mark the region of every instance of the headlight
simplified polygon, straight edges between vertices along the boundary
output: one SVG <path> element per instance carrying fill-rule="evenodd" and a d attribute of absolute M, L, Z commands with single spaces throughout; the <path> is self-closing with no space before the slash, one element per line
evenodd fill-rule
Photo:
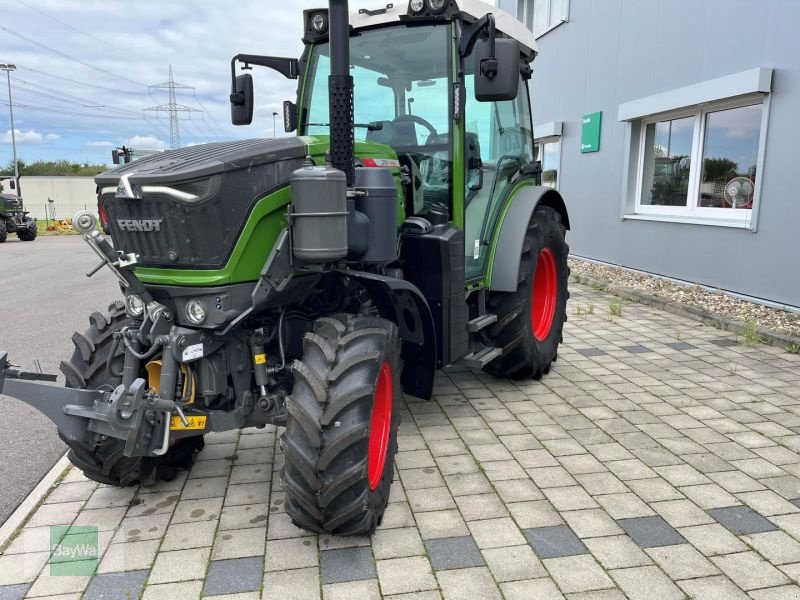
<path fill-rule="evenodd" d="M 125 297 L 125 302 L 126 310 L 129 315 L 135 318 L 139 318 L 144 314 L 145 306 L 144 301 L 137 295 L 131 294 Z"/>
<path fill-rule="evenodd" d="M 207 315 L 206 310 L 202 302 L 196 299 L 192 299 L 187 304 L 185 310 L 185 316 L 190 323 L 194 325 L 200 325 L 204 323 Z"/>
<path fill-rule="evenodd" d="M 431 10 L 438 13 L 442 11 L 448 4 L 448 0 L 428 0 Z"/>
<path fill-rule="evenodd" d="M 321 34 L 325 32 L 327 28 L 327 20 L 324 13 L 316 13 L 311 19 L 311 25 L 313 29 L 316 33 Z"/>
<path fill-rule="evenodd" d="M 425 7 L 425 0 L 410 0 L 410 7 L 413 13 L 419 13 L 423 11 Z"/>

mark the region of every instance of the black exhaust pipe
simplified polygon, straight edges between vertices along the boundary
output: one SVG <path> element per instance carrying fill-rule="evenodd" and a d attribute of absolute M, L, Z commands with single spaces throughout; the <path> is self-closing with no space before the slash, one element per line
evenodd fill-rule
<path fill-rule="evenodd" d="M 331 61 L 331 71 L 329 79 L 330 152 L 332 165 L 345 173 L 348 187 L 352 187 L 354 178 L 354 122 L 353 79 L 350 74 L 349 41 L 349 17 L 347 0 L 329 0 L 329 37 Z"/>

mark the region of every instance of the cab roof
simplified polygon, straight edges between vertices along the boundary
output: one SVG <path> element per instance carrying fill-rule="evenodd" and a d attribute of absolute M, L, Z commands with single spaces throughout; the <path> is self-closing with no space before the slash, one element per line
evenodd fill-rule
<path fill-rule="evenodd" d="M 535 54 L 538 54 L 538 48 L 532 31 L 519 21 L 508 13 L 492 5 L 480 0 L 453 0 L 454 4 L 464 13 L 476 19 L 480 18 L 489 13 L 494 14 L 496 29 L 516 40 Z M 408 15 L 408 3 L 401 0 L 382 7 L 378 10 L 369 10 L 363 9 L 350 14 L 350 24 L 356 30 L 394 22 L 399 22 Z"/>

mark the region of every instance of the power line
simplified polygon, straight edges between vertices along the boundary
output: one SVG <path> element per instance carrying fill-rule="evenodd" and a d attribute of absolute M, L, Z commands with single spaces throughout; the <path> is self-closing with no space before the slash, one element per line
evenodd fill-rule
<path fill-rule="evenodd" d="M 193 89 L 192 94 L 195 100 L 201 108 L 206 115 L 208 115 L 214 127 L 220 135 L 224 137 L 226 135 L 224 131 L 219 126 L 215 118 L 211 114 L 205 107 L 196 94 Z"/>
<path fill-rule="evenodd" d="M 145 84 L 135 81 L 84 61 L 68 54 L 27 37 L 4 26 L 0 25 L 0 30 L 19 38 L 29 43 L 54 53 L 97 71 L 128 82 L 138 86 L 144 86 Z"/>
<path fill-rule="evenodd" d="M 133 95 L 145 95 L 149 93 L 145 91 L 137 91 L 123 90 L 81 81 L 53 74 L 37 69 L 17 64 L 17 69 L 22 69 L 74 84 L 112 92 Z"/>
<path fill-rule="evenodd" d="M 73 104 L 87 108 L 93 108 L 114 111 L 122 114 L 133 115 L 140 115 L 135 111 L 118 108 L 100 103 L 96 103 L 92 101 L 74 96 L 31 83 L 24 80 L 16 79 L 15 83 L 20 91 L 39 96 L 50 98 L 58 102 Z M 52 91 L 59 95 L 50 94 L 34 89 L 29 89 L 29 87 L 34 87 Z"/>
<path fill-rule="evenodd" d="M 56 22 L 70 29 L 71 29 L 107 46 L 114 47 L 107 40 L 103 40 L 70 24 L 63 21 L 51 15 L 20 0 L 16 0 L 16 2 L 39 14 Z"/>
<path fill-rule="evenodd" d="M 136 117 L 110 114 L 106 113 L 102 114 L 92 113 L 86 113 L 53 107 L 40 106 L 36 105 L 14 103 L 14 106 L 24 108 L 31 110 L 67 115 L 79 116 L 93 118 L 101 118 L 113 120 L 145 120 L 143 116 Z M 8 102 L 1 102 L 2 106 L 9 106 Z"/>

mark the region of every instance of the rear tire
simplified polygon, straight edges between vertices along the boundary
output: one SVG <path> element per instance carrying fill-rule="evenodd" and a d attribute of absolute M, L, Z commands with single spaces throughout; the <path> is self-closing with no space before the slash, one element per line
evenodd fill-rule
<path fill-rule="evenodd" d="M 97 444 L 65 441 L 70 448 L 68 459 L 90 479 L 113 486 L 125 486 L 137 484 L 151 484 L 160 480 L 169 481 L 175 478 L 179 469 L 191 468 L 195 452 L 201 450 L 204 444 L 202 436 L 183 438 L 180 444 L 173 445 L 163 457 L 127 457 L 123 456 L 124 442 L 110 437 Z M 127 316 L 122 302 L 114 302 L 106 313 L 96 312 L 89 317 L 90 327 L 83 335 L 75 331 L 72 340 L 76 348 L 71 359 L 61 363 L 61 370 L 66 379 L 66 387 L 77 388 L 112 390 L 121 383 L 121 377 L 114 377 L 106 368 L 107 357 L 112 350 L 113 333 L 125 327 L 134 325 L 134 321 Z M 112 367 L 115 372 L 121 372 L 124 359 L 124 350 L 118 346 L 112 360 Z"/>
<path fill-rule="evenodd" d="M 380 523 L 387 505 L 394 467 L 399 416 L 401 361 L 398 329 L 393 323 L 377 317 L 339 315 L 318 319 L 303 340 L 304 351 L 302 360 L 295 361 L 293 368 L 295 379 L 292 395 L 287 400 L 287 427 L 281 439 L 286 461 L 282 473 L 287 512 L 296 525 L 310 531 L 340 535 L 370 535 Z"/>
<path fill-rule="evenodd" d="M 0 217 L 0 243 L 4 243 L 6 240 L 8 235 L 6 223 L 4 218 Z"/>
<path fill-rule="evenodd" d="M 36 239 L 38 231 L 37 225 L 35 221 L 29 229 L 21 229 L 17 231 L 17 236 L 19 240 L 27 242 L 29 241 L 33 241 Z"/>
<path fill-rule="evenodd" d="M 569 268 L 567 262 L 569 248 L 565 241 L 565 228 L 557 211 L 547 206 L 537 206 L 531 218 L 522 250 L 518 278 L 517 292 L 497 292 L 490 294 L 487 304 L 488 311 L 498 315 L 498 320 L 485 335 L 487 345 L 502 348 L 503 354 L 483 368 L 490 374 L 505 378 L 540 378 L 549 372 L 551 365 L 557 358 L 558 347 L 563 338 L 563 325 L 566 320 L 566 305 L 569 295 L 568 288 Z"/>

